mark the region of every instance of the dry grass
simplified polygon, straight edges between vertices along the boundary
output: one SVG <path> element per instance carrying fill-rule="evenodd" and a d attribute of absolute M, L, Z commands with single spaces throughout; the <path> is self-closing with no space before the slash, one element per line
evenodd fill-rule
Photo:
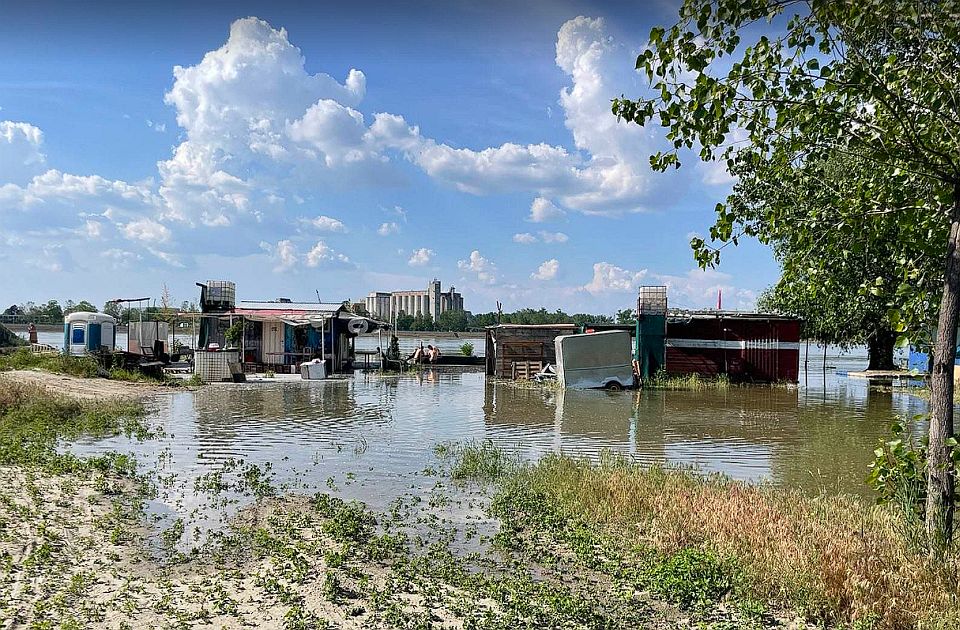
<path fill-rule="evenodd" d="M 521 472 L 523 483 L 533 484 L 573 513 L 609 529 L 630 543 L 643 543 L 666 552 L 703 545 L 734 559 L 742 571 L 745 594 L 797 611 L 822 622 L 882 629 L 960 627 L 960 563 L 955 553 L 945 566 L 934 567 L 902 536 L 902 525 L 892 508 L 870 505 L 854 497 L 838 496 L 807 497 L 797 492 L 755 486 L 673 470 L 645 469 L 611 458 L 596 466 L 560 456 L 551 456 Z"/>

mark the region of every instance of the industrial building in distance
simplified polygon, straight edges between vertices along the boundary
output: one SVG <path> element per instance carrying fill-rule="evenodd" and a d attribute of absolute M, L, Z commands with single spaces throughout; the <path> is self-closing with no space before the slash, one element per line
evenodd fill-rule
<path fill-rule="evenodd" d="M 388 292 L 371 292 L 363 301 L 367 312 L 370 316 L 383 321 L 392 321 L 401 313 L 414 316 L 421 315 L 428 315 L 435 321 L 439 318 L 441 313 L 448 311 L 464 311 L 462 295 L 455 291 L 455 287 L 451 286 L 447 291 L 441 291 L 441 284 L 439 280 L 435 279 L 430 282 L 425 290 L 407 290 Z"/>

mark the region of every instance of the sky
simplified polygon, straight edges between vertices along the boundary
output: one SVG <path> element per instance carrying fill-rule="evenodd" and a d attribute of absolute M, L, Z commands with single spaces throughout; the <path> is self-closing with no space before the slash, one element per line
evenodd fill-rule
<path fill-rule="evenodd" d="M 611 98 L 646 95 L 649 85 L 633 67 L 652 27 L 675 22 L 676 2 L 451 2 L 283 3 L 203 2 L 128 3 L 9 3 L 0 26 L 0 264 L 0 307 L 13 303 L 158 296 L 166 284 L 176 301 L 197 299 L 196 281 L 235 280 L 239 299 L 355 300 L 371 292 L 424 288 L 433 277 L 463 293 L 466 309 L 476 312 L 527 307 L 610 314 L 635 305 L 638 285 L 666 284 L 671 307 L 714 307 L 721 289 L 725 308 L 749 309 L 780 272 L 768 249 L 753 241 L 727 249 L 717 270 L 699 271 L 689 248 L 690 237 L 708 233 L 715 204 L 729 193 L 733 181 L 720 165 L 699 163 L 692 154 L 675 173 L 651 172 L 648 156 L 665 146 L 662 128 L 618 122 L 610 111 Z"/>

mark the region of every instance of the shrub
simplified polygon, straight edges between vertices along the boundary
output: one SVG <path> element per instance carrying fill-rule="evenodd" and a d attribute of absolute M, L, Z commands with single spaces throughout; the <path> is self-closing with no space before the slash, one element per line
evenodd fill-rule
<path fill-rule="evenodd" d="M 474 344 L 470 342 L 464 342 L 460 347 L 461 354 L 466 357 L 472 357 L 474 352 Z"/>

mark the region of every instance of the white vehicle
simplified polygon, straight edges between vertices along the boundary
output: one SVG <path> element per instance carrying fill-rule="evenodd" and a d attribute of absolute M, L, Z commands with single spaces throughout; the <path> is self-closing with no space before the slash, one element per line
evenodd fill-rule
<path fill-rule="evenodd" d="M 558 336 L 555 341 L 557 378 L 562 387 L 582 389 L 591 388 L 603 388 L 617 390 L 634 386 L 634 376 L 630 333 L 626 331 L 606 331 L 604 332 Z"/>

